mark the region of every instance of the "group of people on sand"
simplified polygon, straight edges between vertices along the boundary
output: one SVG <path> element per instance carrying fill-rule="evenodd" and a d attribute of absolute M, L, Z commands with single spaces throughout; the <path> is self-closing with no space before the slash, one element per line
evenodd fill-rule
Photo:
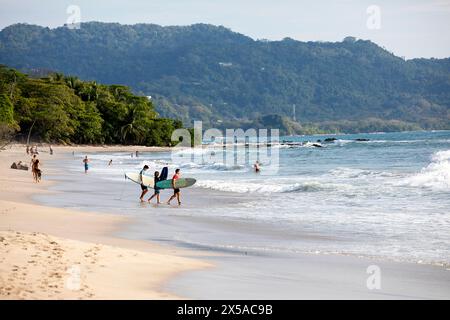
<path fill-rule="evenodd" d="M 26 151 L 27 155 L 33 155 L 31 156 L 39 154 L 37 147 L 38 146 L 34 146 L 30 147 L 28 144 L 26 147 Z"/>
<path fill-rule="evenodd" d="M 27 155 L 38 155 L 39 153 L 36 145 L 30 147 L 28 144 L 26 147 L 26 151 Z M 52 155 L 53 155 L 53 149 L 51 145 L 49 147 L 49 154 Z"/>
<path fill-rule="evenodd" d="M 176 169 L 174 174 L 171 180 L 171 184 L 174 191 L 173 195 L 168 199 L 167 204 L 170 205 L 171 201 L 176 198 L 179 206 L 181 204 L 180 193 L 180 188 L 176 187 L 177 180 L 181 178 L 181 173 L 180 169 Z M 160 197 L 160 190 L 162 189 L 157 186 L 158 182 L 162 181 L 159 171 L 154 171 L 154 192 L 152 196 L 147 200 L 149 202 L 156 197 L 157 201 L 157 204 L 161 204 Z M 148 169 L 149 169 L 149 165 L 144 165 L 143 169 L 139 172 L 139 178 L 141 185 L 141 189 L 142 191 L 140 197 L 140 202 L 145 202 L 144 199 L 145 194 L 148 192 L 148 186 L 143 183 L 143 177 Z"/>
<path fill-rule="evenodd" d="M 36 145 L 32 146 L 27 145 L 26 148 L 26 153 L 27 155 L 31 155 L 31 159 L 30 164 L 33 180 L 37 183 L 41 181 L 42 176 L 41 163 L 39 159 L 38 158 L 39 153 L 38 149 Z M 53 149 L 51 145 L 49 147 L 49 154 L 53 156 Z"/>
<path fill-rule="evenodd" d="M 39 159 L 38 158 L 39 153 L 36 145 L 32 146 L 27 145 L 26 148 L 26 153 L 27 155 L 31 155 L 30 165 L 33 178 L 33 180 L 37 183 L 41 181 L 42 175 L 41 164 Z M 53 150 L 51 146 L 49 146 L 50 154 L 53 154 Z"/>

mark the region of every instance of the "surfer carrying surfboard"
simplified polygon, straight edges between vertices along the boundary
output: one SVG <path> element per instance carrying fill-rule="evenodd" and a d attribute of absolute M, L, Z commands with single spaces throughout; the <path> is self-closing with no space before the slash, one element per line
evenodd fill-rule
<path fill-rule="evenodd" d="M 157 204 L 160 204 L 160 189 L 157 185 L 157 182 L 161 181 L 161 179 L 158 171 L 155 171 L 154 176 L 154 193 L 148 200 L 148 202 L 152 202 L 151 201 L 156 195 L 157 200 Z"/>
<path fill-rule="evenodd" d="M 146 193 L 148 192 L 148 188 L 143 182 L 143 176 L 148 169 L 149 169 L 148 165 L 144 165 L 143 169 L 140 171 L 139 175 L 139 179 L 142 192 L 141 191 L 140 201 L 143 202 L 144 202 L 143 198 Z"/>
<path fill-rule="evenodd" d="M 167 203 L 169 206 L 170 204 L 170 203 L 176 196 L 178 203 L 178 205 L 181 205 L 180 196 L 180 189 L 176 187 L 176 183 L 177 181 L 180 177 L 181 176 L 180 169 L 176 169 L 175 172 L 174 176 L 172 178 L 172 186 L 174 190 L 174 193 L 170 198 Z"/>

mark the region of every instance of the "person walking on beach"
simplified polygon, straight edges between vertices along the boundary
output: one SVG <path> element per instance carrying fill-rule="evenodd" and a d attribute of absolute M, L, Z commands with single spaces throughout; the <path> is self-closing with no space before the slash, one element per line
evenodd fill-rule
<path fill-rule="evenodd" d="M 26 154 L 29 155 L 30 153 L 30 148 L 27 144 L 26 149 Z"/>
<path fill-rule="evenodd" d="M 34 168 L 35 168 L 35 162 L 38 161 L 37 155 L 33 155 L 30 162 L 31 171 L 32 171 L 33 178 L 36 182 L 37 179 L 36 172 Z"/>
<path fill-rule="evenodd" d="M 145 172 L 149 169 L 148 165 L 144 165 L 143 169 L 140 171 L 139 175 L 139 179 L 142 192 L 141 191 L 140 200 L 142 202 L 144 202 L 143 198 L 148 191 L 148 187 L 143 183 L 143 175 L 145 175 Z"/>
<path fill-rule="evenodd" d="M 39 159 L 36 159 L 33 163 L 32 168 L 33 176 L 36 183 L 40 182 L 41 178 L 41 169 L 39 167 Z"/>
<path fill-rule="evenodd" d="M 87 174 L 89 167 L 89 161 L 90 161 L 87 156 L 87 154 L 83 160 L 85 172 L 85 174 Z"/>
<path fill-rule="evenodd" d="M 167 203 L 169 206 L 170 204 L 170 203 L 176 196 L 178 203 L 178 205 L 181 205 L 180 196 L 180 189 L 178 188 L 176 188 L 176 182 L 181 176 L 180 169 L 176 169 L 175 172 L 174 176 L 172 178 L 172 186 L 174 190 L 174 193 L 170 198 Z"/>
<path fill-rule="evenodd" d="M 51 145 L 49 147 L 49 151 L 50 155 L 53 155 L 53 149 Z"/>
<path fill-rule="evenodd" d="M 157 182 L 161 181 L 158 171 L 155 171 L 154 176 L 154 193 L 148 200 L 148 202 L 152 202 L 151 201 L 156 195 L 157 200 L 157 204 L 160 204 L 160 188 L 157 187 Z"/>

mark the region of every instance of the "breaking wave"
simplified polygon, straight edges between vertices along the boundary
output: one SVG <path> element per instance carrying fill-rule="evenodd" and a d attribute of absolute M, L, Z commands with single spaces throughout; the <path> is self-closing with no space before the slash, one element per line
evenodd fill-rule
<path fill-rule="evenodd" d="M 430 164 L 424 168 L 418 173 L 404 180 L 404 184 L 409 185 L 415 187 L 423 187 L 441 190 L 450 190 L 450 150 L 443 150 L 439 151 L 432 155 Z"/>
<path fill-rule="evenodd" d="M 311 181 L 286 184 L 279 184 L 255 182 L 233 182 L 222 180 L 202 180 L 197 182 L 196 186 L 202 188 L 220 191 L 240 193 L 279 193 L 302 192 L 314 192 L 326 190 L 336 190 L 344 186 L 340 184 L 325 184 L 315 181 Z"/>

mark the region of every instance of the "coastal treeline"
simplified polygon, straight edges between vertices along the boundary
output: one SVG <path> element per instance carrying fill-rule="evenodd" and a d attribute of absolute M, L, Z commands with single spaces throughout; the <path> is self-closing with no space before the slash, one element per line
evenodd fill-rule
<path fill-rule="evenodd" d="M 134 144 L 163 146 L 170 145 L 170 139 L 173 130 L 182 127 L 181 121 L 159 117 L 148 97 L 134 95 L 128 87 L 120 85 L 108 85 L 100 84 L 94 81 L 82 81 L 76 77 L 64 75 L 60 73 L 52 73 L 42 78 L 32 78 L 16 70 L 0 65 L 0 132 L 2 136 L 17 134 L 42 141 L 62 143 L 95 144 Z"/>

